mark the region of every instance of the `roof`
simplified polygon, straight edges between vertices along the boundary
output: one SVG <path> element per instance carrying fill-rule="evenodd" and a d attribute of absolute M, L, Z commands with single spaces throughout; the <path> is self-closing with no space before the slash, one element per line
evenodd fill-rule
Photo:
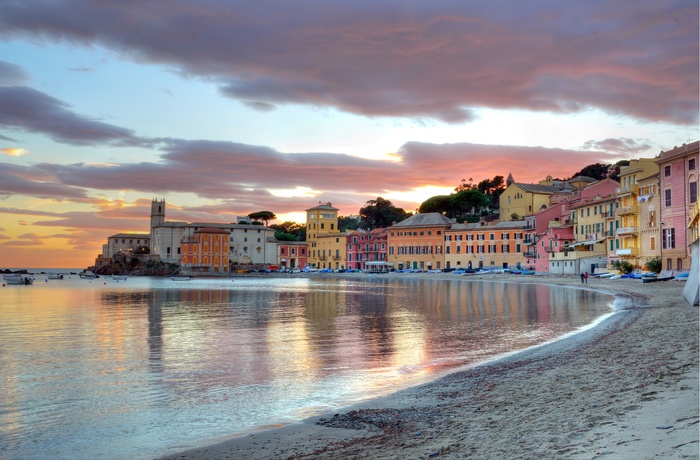
<path fill-rule="evenodd" d="M 680 147 L 675 147 L 670 150 L 661 152 L 656 162 L 659 164 L 669 161 L 679 157 L 694 153 L 698 153 L 700 144 L 700 141 L 696 141 L 689 144 L 684 144 Z"/>
<path fill-rule="evenodd" d="M 450 226 L 455 222 L 439 213 L 418 213 L 394 225 L 393 227 L 423 227 L 446 226 Z"/>
<path fill-rule="evenodd" d="M 146 239 L 150 238 L 150 234 L 146 233 L 147 234 L 126 233 L 118 233 L 107 237 L 110 238 L 139 238 L 141 239 L 146 238 Z"/>
<path fill-rule="evenodd" d="M 515 185 L 527 192 L 544 194 L 548 194 L 559 193 L 564 189 L 560 186 L 553 186 L 536 184 L 518 183 L 516 181 Z"/>
<path fill-rule="evenodd" d="M 339 209 L 332 206 L 330 202 L 329 202 L 325 204 L 321 204 L 319 201 L 319 205 L 308 209 L 306 209 L 306 211 L 317 210 L 329 210 L 338 211 Z"/>

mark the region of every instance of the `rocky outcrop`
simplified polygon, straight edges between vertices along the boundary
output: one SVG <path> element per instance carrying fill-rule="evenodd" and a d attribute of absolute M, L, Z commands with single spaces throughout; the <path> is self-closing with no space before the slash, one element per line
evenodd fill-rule
<path fill-rule="evenodd" d="M 116 254 L 108 264 L 103 265 L 98 268 L 90 267 L 93 272 L 99 275 L 118 275 L 141 276 L 171 276 L 179 273 L 179 265 L 154 260 L 136 255 Z"/>

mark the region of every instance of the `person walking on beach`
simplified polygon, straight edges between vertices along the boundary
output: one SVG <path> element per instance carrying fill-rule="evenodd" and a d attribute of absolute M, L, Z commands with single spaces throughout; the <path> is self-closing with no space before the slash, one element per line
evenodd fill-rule
<path fill-rule="evenodd" d="M 587 284 L 589 276 L 589 273 L 587 272 L 585 272 L 584 277 L 585 280 L 585 284 Z"/>
<path fill-rule="evenodd" d="M 585 280 L 585 276 L 583 272 L 580 275 L 582 285 L 583 283 L 584 285 Z"/>

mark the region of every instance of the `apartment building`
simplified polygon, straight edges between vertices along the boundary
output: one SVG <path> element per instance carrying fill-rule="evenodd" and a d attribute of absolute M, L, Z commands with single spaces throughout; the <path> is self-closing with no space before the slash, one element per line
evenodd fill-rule
<path fill-rule="evenodd" d="M 387 240 L 388 252 L 387 261 L 394 264 L 395 269 L 411 269 L 422 270 L 441 269 L 445 268 L 444 247 L 444 232 L 452 226 L 452 220 L 438 213 L 424 213 L 414 215 L 388 228 Z"/>
<path fill-rule="evenodd" d="M 185 275 L 194 274 L 219 275 L 229 275 L 229 248 L 228 246 L 230 231 L 223 228 L 207 228 L 199 228 L 193 232 L 192 236 L 186 238 L 181 241 L 181 254 L 180 273 Z"/>
<path fill-rule="evenodd" d="M 696 141 L 690 144 L 686 144 L 661 153 L 656 161 L 659 167 L 659 191 L 661 195 L 660 222 L 662 239 L 661 250 L 662 267 L 667 270 L 690 270 L 691 254 L 689 248 L 688 225 L 693 207 L 698 200 L 699 146 L 700 142 Z"/>
<path fill-rule="evenodd" d="M 368 231 L 363 229 L 351 230 L 346 232 L 347 256 L 347 268 L 363 270 L 368 269 L 367 263 L 372 262 L 387 262 L 387 239 L 388 229 L 383 228 Z M 371 264 L 376 266 L 378 264 Z"/>
<path fill-rule="evenodd" d="M 445 230 L 444 252 L 445 262 L 445 268 L 467 268 L 471 269 L 484 268 L 522 268 L 524 260 L 523 256 L 524 238 L 526 226 L 526 221 L 497 222 L 489 223 L 485 222 L 462 224 L 453 224 Z"/>
<path fill-rule="evenodd" d="M 278 266 L 283 269 L 302 269 L 306 267 L 308 262 L 308 249 L 306 241 L 279 241 L 277 245 L 278 247 Z"/>

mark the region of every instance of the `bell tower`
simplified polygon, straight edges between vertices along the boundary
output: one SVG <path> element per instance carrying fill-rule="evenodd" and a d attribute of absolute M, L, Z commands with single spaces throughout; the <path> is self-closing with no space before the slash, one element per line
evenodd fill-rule
<path fill-rule="evenodd" d="M 153 199 L 151 204 L 150 223 L 150 228 L 151 236 L 153 233 L 153 229 L 158 226 L 165 222 L 165 214 L 166 204 L 165 199 L 160 200 Z"/>

